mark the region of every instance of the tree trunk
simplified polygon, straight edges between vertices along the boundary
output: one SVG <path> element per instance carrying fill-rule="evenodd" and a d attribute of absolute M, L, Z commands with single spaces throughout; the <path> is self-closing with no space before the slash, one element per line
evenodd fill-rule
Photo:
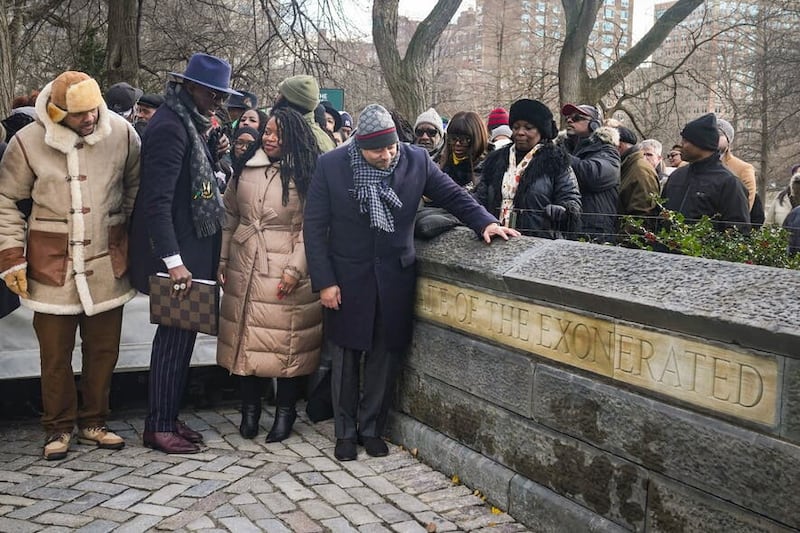
<path fill-rule="evenodd" d="M 766 189 L 766 179 L 768 175 L 770 149 L 771 145 L 770 138 L 770 129 L 771 125 L 769 99 L 771 87 L 769 56 L 772 53 L 768 36 L 768 17 L 763 11 L 763 5 L 760 14 L 761 19 L 758 27 L 760 46 L 759 54 L 763 60 L 759 62 L 758 69 L 760 73 L 759 102 L 761 120 L 760 143 L 760 162 L 757 183 L 757 191 L 765 207 L 767 206 Z"/>
<path fill-rule="evenodd" d="M 14 97 L 16 78 L 16 68 L 13 54 L 14 44 L 17 40 L 15 35 L 21 24 L 21 10 L 16 9 L 12 13 L 12 8 L 17 7 L 12 0 L 0 0 L 0 118 L 5 118 L 10 113 L 10 105 Z M 0 142 L 6 140 L 0 138 Z"/>
<path fill-rule="evenodd" d="M 672 30 L 696 8 L 702 4 L 703 0 L 677 0 L 657 21 L 644 37 L 606 70 L 595 78 L 590 78 L 587 69 L 587 43 L 597 17 L 597 13 L 602 4 L 601 0 L 561 0 L 566 19 L 566 35 L 559 62 L 560 97 L 562 103 L 585 103 L 595 105 L 609 92 L 653 53 L 663 42 Z"/>
<path fill-rule="evenodd" d="M 108 0 L 108 38 L 106 50 L 107 80 L 109 86 L 124 81 L 134 86 L 139 86 L 139 50 L 137 25 L 139 18 L 140 1 L 136 0 Z"/>
<path fill-rule="evenodd" d="M 439 0 L 431 12 L 418 26 L 411 40 L 405 55 L 401 60 L 397 40 L 398 4 L 400 0 L 374 0 L 372 14 L 373 30 L 373 40 L 381 67 L 396 110 L 411 122 L 426 108 L 424 89 L 424 68 L 443 32 L 461 4 L 461 0 Z"/>

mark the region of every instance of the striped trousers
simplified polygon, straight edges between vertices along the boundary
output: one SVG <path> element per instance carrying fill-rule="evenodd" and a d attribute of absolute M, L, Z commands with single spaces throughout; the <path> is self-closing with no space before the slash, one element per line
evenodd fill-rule
<path fill-rule="evenodd" d="M 174 432 L 182 398 L 186 387 L 190 363 L 195 343 L 197 332 L 158 325 L 153 341 L 151 355 L 149 379 L 148 414 L 145 420 L 145 431 L 160 432 Z"/>

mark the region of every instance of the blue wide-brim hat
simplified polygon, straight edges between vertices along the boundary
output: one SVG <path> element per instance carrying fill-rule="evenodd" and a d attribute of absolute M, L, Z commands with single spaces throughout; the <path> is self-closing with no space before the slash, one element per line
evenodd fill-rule
<path fill-rule="evenodd" d="M 231 65 L 226 61 L 214 56 L 202 53 L 195 53 L 191 57 L 183 74 L 173 72 L 169 73 L 179 79 L 185 79 L 199 84 L 214 90 L 241 97 L 242 94 L 230 88 Z"/>

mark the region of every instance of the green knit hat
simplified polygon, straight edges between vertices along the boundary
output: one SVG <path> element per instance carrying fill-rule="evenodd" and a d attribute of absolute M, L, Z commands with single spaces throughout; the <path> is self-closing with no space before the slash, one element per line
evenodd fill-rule
<path fill-rule="evenodd" d="M 285 79 L 279 84 L 278 89 L 279 93 L 290 103 L 308 112 L 313 111 L 319 103 L 319 86 L 315 78 L 309 75 L 297 75 Z"/>

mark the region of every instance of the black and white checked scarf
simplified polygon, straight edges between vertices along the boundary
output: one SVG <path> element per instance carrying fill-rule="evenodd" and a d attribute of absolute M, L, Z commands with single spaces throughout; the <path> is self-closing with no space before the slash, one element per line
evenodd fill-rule
<path fill-rule="evenodd" d="M 370 227 L 389 233 L 394 232 L 394 218 L 392 211 L 401 208 L 403 204 L 395 192 L 387 183 L 398 163 L 400 153 L 398 149 L 397 155 L 386 170 L 375 168 L 364 159 L 356 142 L 352 142 L 348 149 L 354 180 L 354 189 L 350 190 L 350 194 L 359 202 L 360 210 L 362 214 L 368 213 L 370 217 Z"/>

